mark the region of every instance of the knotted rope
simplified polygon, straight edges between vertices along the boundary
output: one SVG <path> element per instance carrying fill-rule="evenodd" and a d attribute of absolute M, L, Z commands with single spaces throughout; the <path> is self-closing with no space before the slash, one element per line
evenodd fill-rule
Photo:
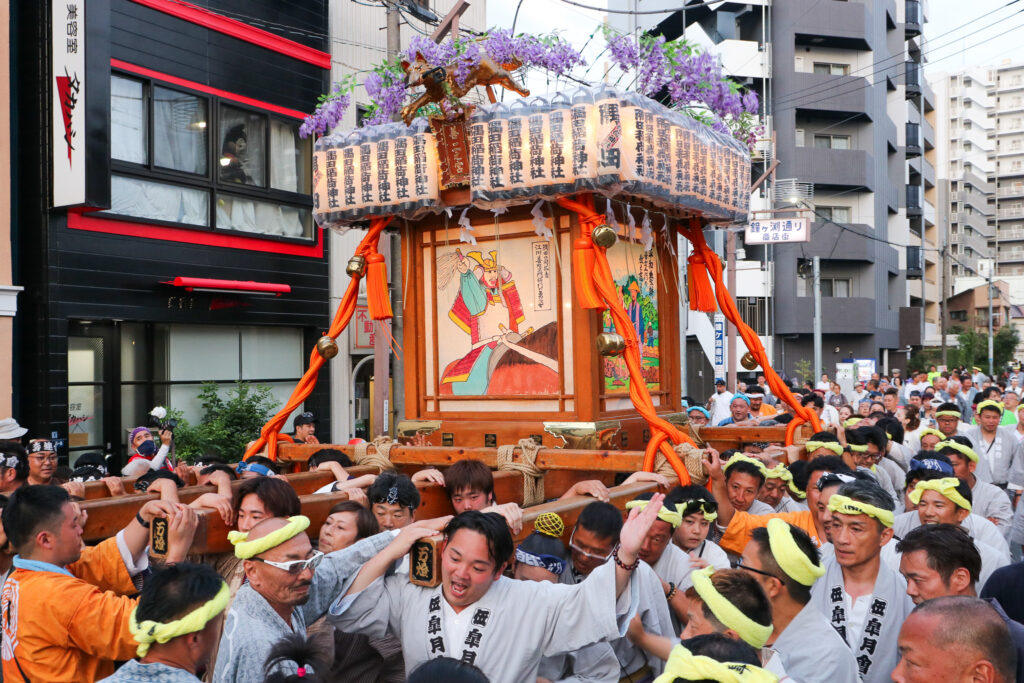
<path fill-rule="evenodd" d="M 514 445 L 502 445 L 497 448 L 498 471 L 513 471 L 522 473 L 524 478 L 524 508 L 544 502 L 544 472 L 536 464 L 537 455 L 541 447 L 531 438 L 522 438 Z M 517 447 L 521 450 L 521 457 L 518 461 L 514 459 L 514 452 Z"/>
<path fill-rule="evenodd" d="M 378 436 L 371 442 L 365 442 L 354 445 L 353 459 L 356 465 L 376 467 L 383 471 L 393 468 L 390 458 L 390 451 L 396 444 L 387 436 Z M 373 452 L 368 451 L 370 446 L 374 448 Z"/>

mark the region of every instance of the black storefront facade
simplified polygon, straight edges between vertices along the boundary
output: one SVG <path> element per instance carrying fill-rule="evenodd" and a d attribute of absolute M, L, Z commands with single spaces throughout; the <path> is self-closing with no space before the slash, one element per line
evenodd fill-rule
<path fill-rule="evenodd" d="M 311 110 L 328 84 L 327 0 L 212 0 L 195 4 L 173 0 L 64 0 L 12 5 L 13 175 L 15 179 L 12 225 L 16 283 L 26 288 L 15 326 L 15 416 L 37 436 L 65 439 L 63 455 L 98 449 L 122 455 L 128 431 L 155 405 L 170 405 L 195 420 L 202 412 L 195 397 L 203 381 L 215 380 L 227 388 L 237 380 L 266 384 L 282 404 L 305 368 L 309 350 L 330 321 L 326 239 L 310 220 L 310 141 L 297 137 L 302 113 Z M 85 109 L 84 122 L 63 139 L 86 154 L 85 202 L 53 209 L 64 151 L 53 135 L 54 108 L 70 103 Z M 53 104 L 53 49 L 64 50 L 62 30 L 85 40 L 83 91 Z M 327 383 L 323 381 L 304 406 L 324 418 L 322 433 L 329 429 Z"/>

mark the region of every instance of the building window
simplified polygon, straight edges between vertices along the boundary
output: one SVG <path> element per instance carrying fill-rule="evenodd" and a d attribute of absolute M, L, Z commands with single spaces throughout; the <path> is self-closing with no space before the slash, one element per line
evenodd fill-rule
<path fill-rule="evenodd" d="M 820 277 L 821 289 L 821 296 L 826 297 L 847 298 L 850 296 L 851 282 L 850 278 L 828 278 Z"/>
<path fill-rule="evenodd" d="M 950 310 L 950 319 L 954 321 L 965 322 L 967 321 L 967 310 Z"/>
<path fill-rule="evenodd" d="M 851 137 L 847 135 L 814 134 L 814 147 L 820 149 L 832 149 L 847 150 L 851 149 Z"/>
<path fill-rule="evenodd" d="M 813 67 L 813 73 L 827 75 L 848 75 L 850 70 L 850 66 L 846 64 L 836 63 L 814 62 Z"/>
<path fill-rule="evenodd" d="M 758 336 L 766 336 L 769 334 L 768 325 L 768 301 L 767 297 L 736 297 L 736 304 L 741 318 Z"/>
<path fill-rule="evenodd" d="M 301 240 L 314 239 L 311 206 L 311 142 L 298 137 L 298 121 L 184 89 L 166 87 L 163 83 L 116 74 L 111 74 L 112 172 L 110 214 L 151 221 Z"/>
<path fill-rule="evenodd" d="M 838 223 L 851 223 L 851 209 L 848 207 L 834 206 L 818 206 L 814 208 L 822 220 L 829 220 Z"/>

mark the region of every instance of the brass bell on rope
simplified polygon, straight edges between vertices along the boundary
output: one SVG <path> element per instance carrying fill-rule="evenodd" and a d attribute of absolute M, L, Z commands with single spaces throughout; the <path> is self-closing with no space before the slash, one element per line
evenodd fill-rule
<path fill-rule="evenodd" d="M 602 224 L 593 229 L 591 237 L 594 244 L 603 248 L 608 249 L 614 246 L 617 240 L 616 230 L 607 224 Z"/>
<path fill-rule="evenodd" d="M 758 362 L 751 352 L 747 351 L 742 357 L 740 363 L 746 370 L 751 371 L 755 370 L 759 364 Z"/>
<path fill-rule="evenodd" d="M 615 333 L 599 333 L 596 338 L 596 343 L 597 349 L 602 356 L 613 356 L 621 354 L 624 350 L 626 345 L 625 339 L 621 336 Z"/>
<path fill-rule="evenodd" d="M 346 273 L 351 277 L 360 277 L 364 275 L 366 266 L 366 259 L 362 255 L 356 254 L 349 259 L 346 268 Z"/>
<path fill-rule="evenodd" d="M 329 360 L 337 356 L 339 352 L 339 348 L 335 339 L 327 335 L 323 335 L 318 341 L 316 345 L 317 351 L 325 360 Z"/>

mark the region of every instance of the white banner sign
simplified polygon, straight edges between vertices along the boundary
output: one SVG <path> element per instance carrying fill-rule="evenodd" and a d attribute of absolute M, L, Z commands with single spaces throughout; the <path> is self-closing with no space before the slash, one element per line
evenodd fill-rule
<path fill-rule="evenodd" d="M 85 0 L 58 1 L 52 3 L 51 17 L 52 63 L 52 119 L 53 207 L 79 205 L 85 202 L 85 39 Z"/>
<path fill-rule="evenodd" d="M 725 316 L 719 312 L 714 315 L 714 336 L 715 350 L 714 367 L 715 379 L 725 379 Z"/>
<path fill-rule="evenodd" d="M 796 218 L 759 221 L 751 221 L 746 227 L 744 240 L 746 245 L 759 244 L 768 244 L 780 242 L 808 242 L 810 238 L 809 223 L 806 218 Z"/>

